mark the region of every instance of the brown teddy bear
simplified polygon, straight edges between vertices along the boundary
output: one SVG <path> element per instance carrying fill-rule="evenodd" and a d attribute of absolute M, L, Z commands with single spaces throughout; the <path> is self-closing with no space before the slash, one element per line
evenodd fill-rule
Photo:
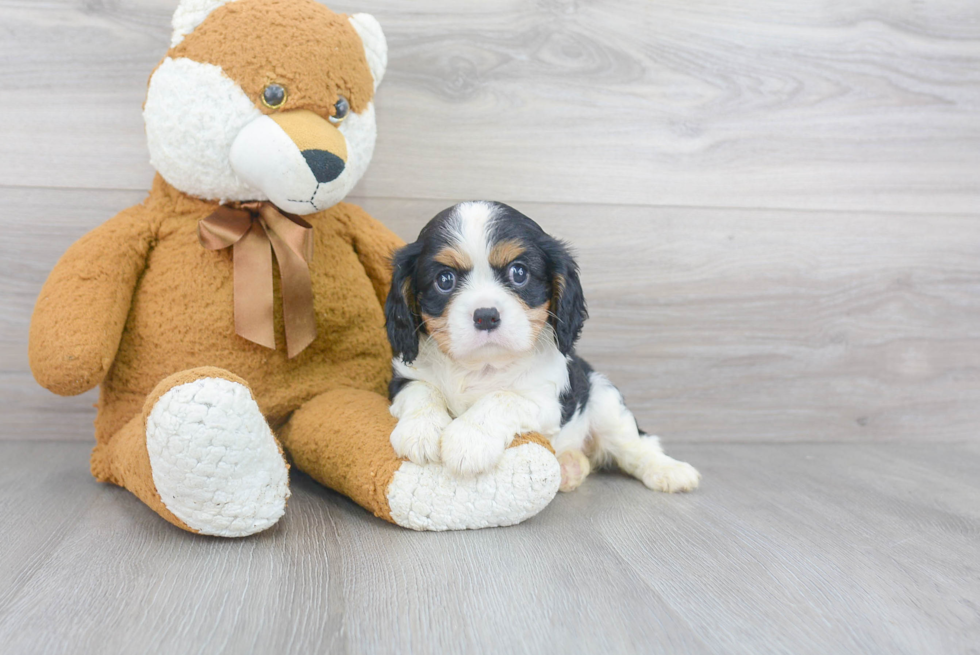
<path fill-rule="evenodd" d="M 436 464 L 422 467 L 397 459 L 388 439 L 396 420 L 390 416 L 386 392 L 392 366 L 382 310 L 390 282 L 390 254 L 403 242 L 360 208 L 341 202 L 367 169 L 375 143 L 374 93 L 387 65 L 386 42 L 377 21 L 367 14 L 339 15 L 311 0 L 183 0 L 174 14 L 172 47 L 150 78 L 144 113 L 151 162 L 158 173 L 147 199 L 90 232 L 65 253 L 42 288 L 31 323 L 29 356 L 36 380 L 57 394 L 73 395 L 101 385 L 91 466 L 96 479 L 126 487 L 169 522 L 193 532 L 231 537 L 252 534 L 272 526 L 284 512 L 289 490 L 283 448 L 296 467 L 385 519 L 413 529 L 455 529 L 514 524 L 536 514 L 555 496 L 560 470 L 548 444 L 536 434 L 517 439 L 494 472 L 475 478 L 456 478 Z"/>

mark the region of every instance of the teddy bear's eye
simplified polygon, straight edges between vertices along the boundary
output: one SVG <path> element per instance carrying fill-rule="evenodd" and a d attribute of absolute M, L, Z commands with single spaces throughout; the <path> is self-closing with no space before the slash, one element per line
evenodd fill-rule
<path fill-rule="evenodd" d="M 349 114 L 350 108 L 348 100 L 344 96 L 339 96 L 337 101 L 334 106 L 334 114 L 329 117 L 329 121 L 335 125 L 340 125 L 347 116 Z"/>
<path fill-rule="evenodd" d="M 270 84 L 263 89 L 262 97 L 262 101 L 264 105 L 271 109 L 278 109 L 284 105 L 286 101 L 287 95 L 285 88 L 278 84 Z"/>

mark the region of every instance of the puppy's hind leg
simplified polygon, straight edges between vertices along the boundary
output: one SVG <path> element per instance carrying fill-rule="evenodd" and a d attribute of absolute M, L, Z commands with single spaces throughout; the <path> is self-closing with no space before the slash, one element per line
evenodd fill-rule
<path fill-rule="evenodd" d="M 589 436 L 590 426 L 586 411 L 576 411 L 570 419 L 561 429 L 558 435 L 551 441 L 561 468 L 561 483 L 558 489 L 563 492 L 573 491 L 579 487 L 591 471 L 591 463 L 585 453 L 586 446 Z"/>
<path fill-rule="evenodd" d="M 590 377 L 590 393 L 588 409 L 594 446 L 593 460 L 598 463 L 611 459 L 626 473 L 641 480 L 649 489 L 670 493 L 690 491 L 698 487 L 700 476 L 699 472 L 689 464 L 674 459 L 665 455 L 657 437 L 641 433 L 633 415 L 626 406 L 621 394 L 604 376 L 593 372 Z"/>

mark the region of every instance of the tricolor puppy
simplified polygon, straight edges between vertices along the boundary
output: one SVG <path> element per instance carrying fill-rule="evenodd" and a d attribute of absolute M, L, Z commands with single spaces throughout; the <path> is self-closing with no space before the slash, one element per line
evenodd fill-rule
<path fill-rule="evenodd" d="M 695 468 L 664 455 L 657 438 L 640 432 L 618 389 L 573 352 L 587 315 L 577 264 L 564 244 L 545 233 L 534 221 L 504 203 L 466 202 L 442 211 L 425 226 L 418 239 L 395 254 L 393 281 L 386 305 L 387 330 L 395 357 L 390 393 L 392 414 L 399 420 L 390 438 L 396 453 L 418 464 L 440 461 L 459 475 L 475 475 L 493 468 L 516 434 L 537 431 L 550 439 L 562 464 L 562 490 L 575 489 L 594 466 L 612 462 L 653 489 L 670 492 L 692 490 L 698 485 L 699 475 Z"/>

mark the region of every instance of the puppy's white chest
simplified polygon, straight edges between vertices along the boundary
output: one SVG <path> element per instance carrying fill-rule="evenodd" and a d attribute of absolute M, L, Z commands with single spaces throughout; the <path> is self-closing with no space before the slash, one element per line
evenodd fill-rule
<path fill-rule="evenodd" d="M 484 397 L 494 392 L 510 392 L 532 401 L 538 410 L 533 429 L 550 438 L 558 433 L 560 429 L 561 412 L 559 398 L 561 390 L 554 381 L 544 378 L 523 379 L 517 380 L 510 376 L 490 374 L 467 376 L 457 380 L 458 384 L 451 389 L 442 389 L 450 413 L 454 418 L 463 414 Z"/>
<path fill-rule="evenodd" d="M 457 417 L 466 411 L 482 398 L 488 394 L 500 391 L 512 391 L 509 381 L 504 379 L 498 372 L 489 368 L 482 371 L 457 372 L 456 376 L 450 376 L 442 382 L 440 390 L 444 395 L 451 415 Z"/>
<path fill-rule="evenodd" d="M 561 410 L 560 397 L 569 384 L 566 360 L 548 340 L 542 347 L 504 368 L 496 368 L 489 365 L 479 369 L 466 368 L 450 359 L 433 344 L 427 336 L 421 341 L 420 354 L 416 362 L 409 366 L 396 359 L 394 363 L 396 373 L 408 379 L 424 381 L 436 388 L 443 396 L 449 414 L 454 418 L 460 417 L 486 396 L 499 392 L 513 393 L 533 403 L 537 410 L 530 429 L 550 438 L 559 432 L 561 425 Z"/>

